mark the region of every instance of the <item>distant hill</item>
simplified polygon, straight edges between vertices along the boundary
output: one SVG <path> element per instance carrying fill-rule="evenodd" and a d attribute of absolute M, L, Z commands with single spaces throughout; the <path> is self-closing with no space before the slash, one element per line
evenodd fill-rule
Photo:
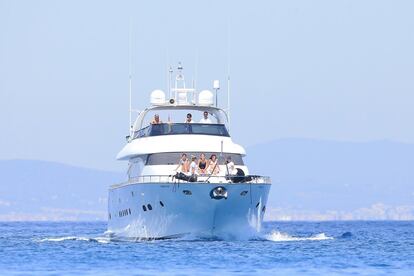
<path fill-rule="evenodd" d="M 388 219 L 414 217 L 414 145 L 384 141 L 361 143 L 322 141 L 303 139 L 281 139 L 248 148 L 247 160 L 251 172 L 270 175 L 273 180 L 269 206 L 275 208 L 280 214 L 279 218 L 285 215 L 292 215 L 301 218 L 314 214 L 331 213 L 330 218 L 340 218 L 344 216 L 353 219 L 383 218 Z"/>
<path fill-rule="evenodd" d="M 125 175 L 121 173 L 109 172 L 75 167 L 58 163 L 30 160 L 6 160 L 0 162 L 0 173 L 1 177 L 0 194 L 0 220 L 85 220 L 106 219 L 107 193 L 108 185 L 125 180 Z"/>
<path fill-rule="evenodd" d="M 328 219 L 414 219 L 414 145 L 384 141 L 360 143 L 321 141 L 302 139 L 283 139 L 247 148 L 248 155 L 246 160 L 251 172 L 271 176 L 273 182 L 267 210 L 267 219 L 323 220 Z M 0 160 L 0 220 L 87 220 L 106 219 L 107 199 L 107 187 L 112 184 L 126 180 L 125 173 L 110 172 L 81 168 L 57 163 L 27 160 Z"/>

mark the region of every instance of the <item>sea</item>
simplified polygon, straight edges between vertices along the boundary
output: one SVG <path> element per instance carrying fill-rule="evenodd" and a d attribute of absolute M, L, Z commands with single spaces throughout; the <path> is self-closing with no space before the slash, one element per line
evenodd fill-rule
<path fill-rule="evenodd" d="M 236 275 L 414 275 L 414 222 L 376 221 L 333 221 L 331 222 L 265 222 L 262 226 L 261 233 L 251 237 L 217 237 L 211 238 L 191 236 L 167 240 L 123 240 L 112 238 L 105 234 L 106 222 L 0 222 L 0 275 Z"/>

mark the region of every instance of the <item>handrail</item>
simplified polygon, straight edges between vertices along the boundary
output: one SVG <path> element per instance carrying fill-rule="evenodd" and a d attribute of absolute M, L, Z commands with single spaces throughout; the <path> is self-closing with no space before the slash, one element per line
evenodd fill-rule
<path fill-rule="evenodd" d="M 111 188 L 115 188 L 130 184 L 143 183 L 149 184 L 178 183 L 202 184 L 207 183 L 232 183 L 239 184 L 237 183 L 258 184 L 271 184 L 271 179 L 269 176 L 265 176 L 251 175 L 245 176 L 229 175 L 225 176 L 209 175 L 197 175 L 197 181 L 193 182 L 186 181 L 175 178 L 175 175 L 145 175 L 131 178 L 127 181 L 120 183 L 112 185 Z M 206 179 L 210 181 L 206 182 Z"/>

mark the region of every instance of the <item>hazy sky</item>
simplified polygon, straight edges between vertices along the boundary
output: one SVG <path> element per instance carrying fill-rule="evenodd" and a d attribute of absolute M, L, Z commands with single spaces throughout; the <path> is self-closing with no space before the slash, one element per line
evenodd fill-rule
<path fill-rule="evenodd" d="M 132 59 L 134 107 L 141 110 L 148 104 L 150 91 L 157 88 L 166 89 L 166 66 L 182 60 L 187 79 L 194 79 L 196 59 L 198 89 L 211 88 L 213 79 L 221 79 L 224 93 L 228 59 L 230 63 L 232 94 L 232 122 L 231 131 L 235 141 L 247 146 L 278 138 L 295 137 L 353 141 L 366 141 L 384 139 L 414 143 L 413 119 L 414 115 L 414 1 L 408 1 L 152 1 L 51 1 L 14 1 L 0 0 L 0 120 L 1 128 L 0 159 L 25 158 L 57 161 L 90 167 L 118 170 L 123 166 L 114 162 L 114 157 L 124 144 L 128 128 L 128 102 L 129 26 L 132 21 Z M 230 32 L 230 57 L 227 49 Z"/>

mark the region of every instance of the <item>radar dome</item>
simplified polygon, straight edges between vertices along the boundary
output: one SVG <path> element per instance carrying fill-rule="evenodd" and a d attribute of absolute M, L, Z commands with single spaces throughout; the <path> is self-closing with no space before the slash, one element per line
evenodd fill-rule
<path fill-rule="evenodd" d="M 151 94 L 150 101 L 152 105 L 161 105 L 165 104 L 165 93 L 161 90 L 154 90 Z"/>
<path fill-rule="evenodd" d="M 212 92 L 208 90 L 204 90 L 199 93 L 198 101 L 200 106 L 201 105 L 210 106 L 214 104 L 214 96 Z"/>

